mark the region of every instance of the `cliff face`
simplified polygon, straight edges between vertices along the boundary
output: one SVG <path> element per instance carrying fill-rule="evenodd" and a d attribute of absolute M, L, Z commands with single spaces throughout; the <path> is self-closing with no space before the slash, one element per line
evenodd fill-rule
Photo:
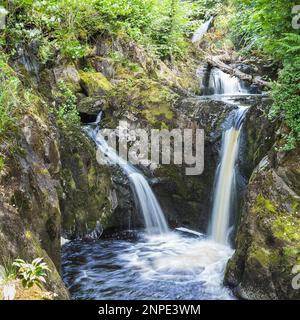
<path fill-rule="evenodd" d="M 299 209 L 300 201 L 299 175 L 300 152 L 299 148 L 289 153 L 285 153 L 276 151 L 281 145 L 280 137 L 275 134 L 277 124 L 270 124 L 266 117 L 263 110 L 255 110 L 249 116 L 246 124 L 248 144 L 248 150 L 252 150 L 252 156 L 248 156 L 248 163 L 256 164 L 259 159 L 261 159 L 251 176 L 247 188 L 240 222 L 236 238 L 236 250 L 234 255 L 228 263 L 225 278 L 225 284 L 233 288 L 235 293 L 241 298 L 250 299 L 300 299 L 300 291 L 293 288 L 292 282 L 295 275 L 293 268 L 300 263 L 300 240 L 299 236 L 300 220 Z M 257 131 L 250 128 L 256 128 L 252 122 L 253 119 L 261 124 Z M 267 145 L 273 146 L 267 153 Z M 251 118 L 254 113 L 256 118 Z"/>
<path fill-rule="evenodd" d="M 180 81 L 181 77 L 176 77 L 174 72 L 161 62 L 149 58 L 143 50 L 127 39 L 117 40 L 118 46 L 113 48 L 103 39 L 96 42 L 95 55 L 84 61 L 73 63 L 59 60 L 55 65 L 39 66 L 37 74 L 32 74 L 30 67 L 38 63 L 34 51 L 27 56 L 26 64 L 19 63 L 25 60 L 9 61 L 16 71 L 4 64 L 9 71 L 6 78 L 15 77 L 18 81 L 18 104 L 14 129 L 2 142 L 1 146 L 0 213 L 0 256 L 30 260 L 43 256 L 52 270 L 46 289 L 55 292 L 61 300 L 69 297 L 60 276 L 60 268 L 61 236 L 71 239 L 79 237 L 91 239 L 111 230 L 127 230 L 131 221 L 131 227 L 143 225 L 141 218 L 137 216 L 128 182 L 116 168 L 113 175 L 111 170 L 98 164 L 96 157 L 96 148 L 78 124 L 66 119 L 59 106 L 69 107 L 74 103 L 84 122 L 93 121 L 99 111 L 104 110 L 104 123 L 109 127 L 115 127 L 119 119 L 123 119 L 124 115 L 135 116 L 151 128 L 162 122 L 167 126 L 173 124 L 174 112 L 172 103 L 175 91 L 184 92 L 195 79 Z M 108 56 L 116 50 L 125 55 L 134 65 L 124 66 L 111 60 Z M 60 87 L 62 81 L 65 85 L 63 93 Z"/>
<path fill-rule="evenodd" d="M 56 130 L 47 117 L 42 104 L 38 103 L 31 109 L 35 111 L 22 116 L 19 125 L 18 142 L 15 146 L 12 141 L 7 141 L 7 145 L 1 145 L 1 153 L 5 155 L 5 164 L 1 174 L 1 184 L 0 245 L 0 256 L 13 259 L 19 257 L 27 260 L 31 260 L 37 257 L 44 257 L 51 269 L 50 278 L 48 285 L 48 289 L 55 292 L 62 299 L 69 298 L 59 275 L 60 265 L 60 245 L 61 223 L 61 213 L 59 203 L 59 193 L 61 164 Z"/>
<path fill-rule="evenodd" d="M 68 298 L 68 294 L 60 277 L 61 255 L 61 237 L 71 238 L 80 237 L 96 237 L 100 236 L 104 228 L 108 228 L 112 223 L 111 215 L 113 214 L 111 195 L 111 175 L 109 170 L 102 167 L 97 163 L 95 147 L 78 125 L 66 122 L 62 125 L 49 110 L 49 105 L 37 95 L 31 95 L 30 108 L 21 110 L 17 117 L 18 125 L 1 146 L 1 157 L 4 162 L 1 172 L 0 188 L 1 193 L 0 234 L 0 256 L 4 259 L 2 263 L 7 259 L 22 258 L 26 260 L 32 260 L 37 257 L 44 257 L 51 270 L 49 281 L 47 289 L 57 294 L 60 299 Z M 20 85 L 20 93 L 24 88 Z M 25 101 L 21 99 L 21 106 Z"/>

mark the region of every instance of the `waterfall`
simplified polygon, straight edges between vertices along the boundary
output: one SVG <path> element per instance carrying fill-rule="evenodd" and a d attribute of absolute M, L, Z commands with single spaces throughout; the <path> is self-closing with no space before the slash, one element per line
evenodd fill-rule
<path fill-rule="evenodd" d="M 109 165 L 119 165 L 128 178 L 130 182 L 135 198 L 137 206 L 140 210 L 142 212 L 146 228 L 147 234 L 162 234 L 168 232 L 168 226 L 161 208 L 155 195 L 144 176 L 132 165 L 120 157 L 115 150 L 108 145 L 105 139 L 101 134 L 101 130 L 99 128 L 99 124 L 101 120 L 102 113 L 99 114 L 95 122 L 86 127 L 86 131 L 96 144 L 98 148 L 105 157 Z"/>
<path fill-rule="evenodd" d="M 191 40 L 192 40 L 193 43 L 199 42 L 203 37 L 205 33 L 209 30 L 212 24 L 214 17 L 211 17 L 201 25 L 195 32 Z"/>
<path fill-rule="evenodd" d="M 214 241 L 225 245 L 229 244 L 227 240 L 229 232 L 231 212 L 234 210 L 235 195 L 237 194 L 236 183 L 236 165 L 239 148 L 239 139 L 244 118 L 248 107 L 238 105 L 237 109 L 233 111 L 234 115 L 231 127 L 223 133 L 221 152 L 221 159 L 216 172 L 213 194 L 213 198 L 212 219 L 210 227 L 210 232 Z M 247 94 L 248 91 L 242 82 L 236 77 L 232 77 L 229 75 L 216 68 L 212 68 L 209 81 L 209 90 L 215 94 L 221 95 L 222 99 L 221 100 L 225 102 L 230 99 L 230 95 L 238 95 Z"/>
<path fill-rule="evenodd" d="M 212 68 L 209 81 L 209 89 L 215 94 L 244 94 L 248 93 L 247 89 L 246 89 L 241 81 L 237 77 L 233 76 L 231 76 L 217 68 Z"/>
<path fill-rule="evenodd" d="M 227 236 L 229 228 L 230 214 L 233 208 L 233 197 L 236 193 L 236 181 L 235 166 L 238 154 L 239 144 L 239 139 L 242 125 L 245 114 L 248 108 L 246 107 L 240 107 L 235 111 L 235 115 L 232 127 L 224 132 L 222 141 L 221 160 L 217 170 L 214 194 L 213 197 L 212 223 L 212 227 L 211 231 L 212 237 L 215 241 L 223 244 L 227 244 Z"/>

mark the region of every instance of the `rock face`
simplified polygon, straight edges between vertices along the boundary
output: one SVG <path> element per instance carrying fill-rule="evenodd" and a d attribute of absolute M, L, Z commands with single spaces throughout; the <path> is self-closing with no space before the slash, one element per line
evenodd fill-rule
<path fill-rule="evenodd" d="M 62 167 L 62 184 L 63 194 L 60 200 L 62 215 L 62 221 L 63 237 L 70 239 L 78 237 L 81 238 L 92 234 L 95 230 L 97 233 L 97 224 L 101 223 L 102 228 L 106 228 L 112 212 L 109 197 L 111 186 L 111 178 L 109 169 L 100 166 L 97 162 L 95 148 L 93 144 L 83 132 L 81 128 L 71 125 L 64 128 L 60 128 L 60 151 Z M 96 234 L 97 237 L 102 234 Z"/>
<path fill-rule="evenodd" d="M 225 276 L 225 284 L 234 289 L 237 296 L 246 299 L 300 299 L 300 292 L 292 287 L 293 278 L 297 275 L 293 271 L 300 262 L 300 240 L 299 236 L 300 224 L 300 186 L 299 182 L 300 174 L 300 149 L 288 153 L 276 152 L 274 147 L 279 147 L 280 140 L 275 141 L 275 145 L 269 152 L 266 148 L 274 143 L 276 124 L 270 124 L 264 115 L 264 109 L 254 109 L 248 116 L 245 126 L 248 136 L 248 162 L 244 167 L 246 175 L 251 171 L 251 166 L 257 165 L 251 176 L 246 192 L 241 218 L 236 238 L 236 250 L 234 256 L 229 260 Z M 261 123 L 259 127 L 256 122 Z"/>
<path fill-rule="evenodd" d="M 204 171 L 201 175 L 191 176 L 185 174 L 185 166 L 169 165 L 162 165 L 159 169 L 154 172 L 155 176 L 160 178 L 154 187 L 161 204 L 164 212 L 171 224 L 175 226 L 183 226 L 206 233 L 207 231 L 211 208 L 211 192 L 213 188 L 214 179 L 219 157 L 219 151 L 222 133 L 222 128 L 226 118 L 232 110 L 232 106 L 224 103 L 210 100 L 201 100 L 197 98 L 190 98 L 177 101 L 175 116 L 177 128 L 199 128 L 204 129 L 205 136 L 204 155 Z"/>
<path fill-rule="evenodd" d="M 58 193 L 59 183 L 59 175 L 61 167 L 56 131 L 47 119 L 42 119 L 38 114 L 44 112 L 42 105 L 36 105 L 36 113 L 23 116 L 20 125 L 20 141 L 14 153 L 7 153 L 7 149 L 1 152 L 6 154 L 5 167 L 1 172 L 1 181 L 0 185 L 1 193 L 0 228 L 0 257 L 13 259 L 19 257 L 27 260 L 31 260 L 37 257 L 44 257 L 52 271 L 49 276 L 48 289 L 56 293 L 60 299 L 68 299 L 68 294 L 59 275 L 60 267 L 60 242 L 61 216 Z"/>

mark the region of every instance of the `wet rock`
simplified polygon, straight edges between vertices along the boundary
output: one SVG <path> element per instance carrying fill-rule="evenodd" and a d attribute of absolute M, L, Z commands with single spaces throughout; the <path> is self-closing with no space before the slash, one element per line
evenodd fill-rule
<path fill-rule="evenodd" d="M 205 64 L 203 65 L 197 69 L 197 76 L 199 80 L 200 90 L 201 94 L 206 95 L 212 94 L 214 92 L 209 92 L 209 88 L 208 90 L 209 85 L 210 69 L 211 69 L 209 65 L 207 64 Z"/>
<path fill-rule="evenodd" d="M 99 165 L 96 158 L 96 151 L 93 144 L 80 128 L 70 125 L 66 127 L 60 127 L 60 150 L 62 166 L 62 185 L 64 192 L 64 197 L 61 197 L 60 203 L 62 214 L 62 225 L 64 237 L 68 239 L 81 238 L 96 231 L 99 223 L 105 228 L 110 218 L 112 212 L 109 197 L 111 185 L 110 170 Z"/>
<path fill-rule="evenodd" d="M 299 163 L 300 157 L 299 150 L 288 154 L 274 166 L 271 161 L 259 166 L 252 176 L 247 191 L 245 204 L 242 217 L 236 240 L 236 252 L 228 264 L 224 282 L 234 289 L 239 296 L 246 299 L 300 299 L 300 292 L 292 287 L 292 281 L 295 276 L 292 271 L 294 266 L 300 264 L 300 240 L 299 236 L 300 220 L 299 212 L 300 202 L 300 193 L 299 184 L 295 181 L 299 181 Z"/>
<path fill-rule="evenodd" d="M 242 72 L 248 74 L 253 74 L 258 71 L 256 67 L 252 65 L 243 63 L 239 63 L 231 65 L 235 68 L 236 68 Z"/>

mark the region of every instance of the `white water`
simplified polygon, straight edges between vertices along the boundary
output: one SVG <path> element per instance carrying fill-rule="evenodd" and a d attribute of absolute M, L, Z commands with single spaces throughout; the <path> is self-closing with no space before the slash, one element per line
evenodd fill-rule
<path fill-rule="evenodd" d="M 204 35 L 208 30 L 209 29 L 214 18 L 212 16 L 211 18 L 202 24 L 195 32 L 192 38 L 192 42 L 194 43 L 198 42 L 202 39 Z"/>
<path fill-rule="evenodd" d="M 203 235 L 197 238 L 187 237 L 183 237 L 175 233 L 170 233 L 166 235 L 147 236 L 144 241 L 138 242 L 129 250 L 119 257 L 127 261 L 129 268 L 139 269 L 142 281 L 163 281 L 168 287 L 168 283 L 174 283 L 178 286 L 196 286 L 195 289 L 203 292 L 200 294 L 217 299 L 232 299 L 229 290 L 223 287 L 223 276 L 225 267 L 228 260 L 233 253 L 233 251 L 230 247 L 218 244 L 213 241 L 205 239 Z M 197 297 L 198 292 L 194 292 L 194 297 Z"/>
<path fill-rule="evenodd" d="M 64 273 L 64 279 L 74 299 L 120 299 L 124 300 L 147 299 L 179 300 L 184 299 L 233 299 L 231 291 L 223 286 L 223 277 L 226 264 L 233 252 L 231 248 L 206 239 L 202 234 L 195 235 L 193 231 L 184 228 L 184 233 L 175 232 L 171 231 L 162 235 L 146 235 L 140 234 L 137 241 L 125 241 L 119 240 L 91 242 L 83 244 L 78 242 L 67 244 L 63 249 L 64 263 L 63 267 Z"/>
<path fill-rule="evenodd" d="M 248 91 L 243 86 L 241 82 L 237 77 L 233 76 L 231 76 L 217 68 L 212 68 L 209 81 L 209 87 L 213 92 L 215 94 L 247 94 Z"/>
<path fill-rule="evenodd" d="M 108 163 L 112 165 L 119 165 L 128 177 L 131 183 L 133 191 L 141 212 L 142 212 L 145 223 L 147 233 L 152 234 L 160 234 L 168 232 L 168 227 L 163 213 L 156 197 L 144 176 L 135 169 L 135 167 L 130 164 L 119 156 L 118 155 L 115 150 L 108 145 L 105 139 L 101 134 L 101 131 L 98 126 L 101 120 L 101 112 L 97 118 L 96 122 L 88 126 L 86 131 L 95 142 L 98 148 L 105 157 Z"/>
<path fill-rule="evenodd" d="M 239 145 L 239 140 L 243 118 L 248 108 L 246 107 L 241 107 L 235 112 L 235 116 L 232 127 L 223 134 L 221 154 L 221 159 L 216 176 L 216 183 L 213 198 L 212 223 L 212 228 L 211 233 L 213 240 L 219 243 L 226 244 L 228 243 L 227 239 L 229 230 L 230 216 L 232 211 L 234 198 L 232 197 L 236 194 L 235 169 L 235 165 L 237 160 Z"/>

